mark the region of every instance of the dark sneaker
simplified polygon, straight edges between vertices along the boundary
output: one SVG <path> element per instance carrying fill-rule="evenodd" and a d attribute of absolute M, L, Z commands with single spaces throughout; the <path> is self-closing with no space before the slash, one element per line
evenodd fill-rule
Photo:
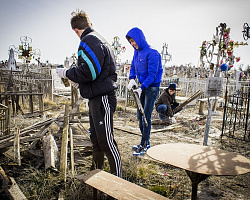
<path fill-rule="evenodd" d="M 138 149 L 133 152 L 134 157 L 135 156 L 144 155 L 147 151 L 147 147 L 142 147 L 144 146 L 139 145 Z M 149 147 L 150 149 L 150 144 Z"/>
<path fill-rule="evenodd" d="M 162 119 L 162 122 L 166 122 L 171 123 L 171 119 L 170 121 L 169 117 L 166 117 Z"/>
<path fill-rule="evenodd" d="M 141 145 L 134 145 L 133 144 L 132 149 L 136 151 Z M 148 149 L 151 147 L 149 143 L 146 147 Z"/>
<path fill-rule="evenodd" d="M 159 114 L 158 117 L 161 121 L 164 117 L 164 115 L 163 114 Z"/>
<path fill-rule="evenodd" d="M 133 144 L 132 149 L 136 151 L 138 149 L 140 145 L 134 145 Z"/>
<path fill-rule="evenodd" d="M 161 114 L 159 114 L 158 118 L 162 121 L 169 121 L 169 117 L 165 115 Z"/>

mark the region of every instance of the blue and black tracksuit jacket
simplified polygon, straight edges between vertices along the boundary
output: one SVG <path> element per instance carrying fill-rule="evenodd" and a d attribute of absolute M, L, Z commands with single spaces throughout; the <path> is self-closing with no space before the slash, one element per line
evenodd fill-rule
<path fill-rule="evenodd" d="M 118 88 L 116 83 L 117 79 L 115 58 L 112 50 L 110 46 L 103 37 L 96 32 L 92 28 L 88 28 L 81 34 L 81 41 L 78 50 L 78 63 L 77 67 L 74 67 L 67 70 L 66 75 L 69 79 L 79 84 L 80 93 L 82 97 L 90 99 L 94 97 L 107 94 Z"/>

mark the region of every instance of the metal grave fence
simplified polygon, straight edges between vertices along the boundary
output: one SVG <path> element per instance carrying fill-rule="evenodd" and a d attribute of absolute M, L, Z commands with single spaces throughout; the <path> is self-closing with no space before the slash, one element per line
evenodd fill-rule
<path fill-rule="evenodd" d="M 250 118 L 249 114 L 250 100 L 250 87 L 249 87 L 247 92 L 241 92 L 240 90 L 234 94 L 225 95 L 225 103 L 223 119 L 222 130 L 221 137 L 224 136 L 244 141 L 250 142 Z"/>

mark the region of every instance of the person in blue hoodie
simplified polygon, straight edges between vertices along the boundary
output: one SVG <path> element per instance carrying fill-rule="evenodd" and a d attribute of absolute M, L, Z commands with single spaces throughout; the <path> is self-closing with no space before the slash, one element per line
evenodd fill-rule
<path fill-rule="evenodd" d="M 159 94 L 159 89 L 162 79 L 162 75 L 163 71 L 161 61 L 161 57 L 158 51 L 152 48 L 147 42 L 145 37 L 143 33 L 139 28 L 135 27 L 128 31 L 126 35 L 127 39 L 134 49 L 134 54 L 132 62 L 130 71 L 128 89 L 130 90 L 135 87 L 134 92 L 137 92 L 140 98 L 144 111 L 148 125 L 147 127 L 144 121 L 142 114 L 137 109 L 137 118 L 139 122 L 139 125 L 142 136 L 140 144 L 132 147 L 134 151 L 133 155 L 143 155 L 147 150 L 150 146 L 151 117 L 155 102 Z M 140 87 L 136 86 L 139 81 Z"/>

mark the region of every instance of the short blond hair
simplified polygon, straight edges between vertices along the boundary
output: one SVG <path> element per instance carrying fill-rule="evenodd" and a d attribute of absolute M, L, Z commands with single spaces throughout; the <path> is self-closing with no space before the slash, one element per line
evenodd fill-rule
<path fill-rule="evenodd" d="M 82 11 L 77 10 L 79 11 L 73 12 L 71 13 L 72 17 L 71 18 L 71 25 L 72 29 L 76 28 L 80 30 L 87 29 L 85 28 L 91 27 L 91 23 L 88 16 L 85 12 L 81 10 Z"/>

